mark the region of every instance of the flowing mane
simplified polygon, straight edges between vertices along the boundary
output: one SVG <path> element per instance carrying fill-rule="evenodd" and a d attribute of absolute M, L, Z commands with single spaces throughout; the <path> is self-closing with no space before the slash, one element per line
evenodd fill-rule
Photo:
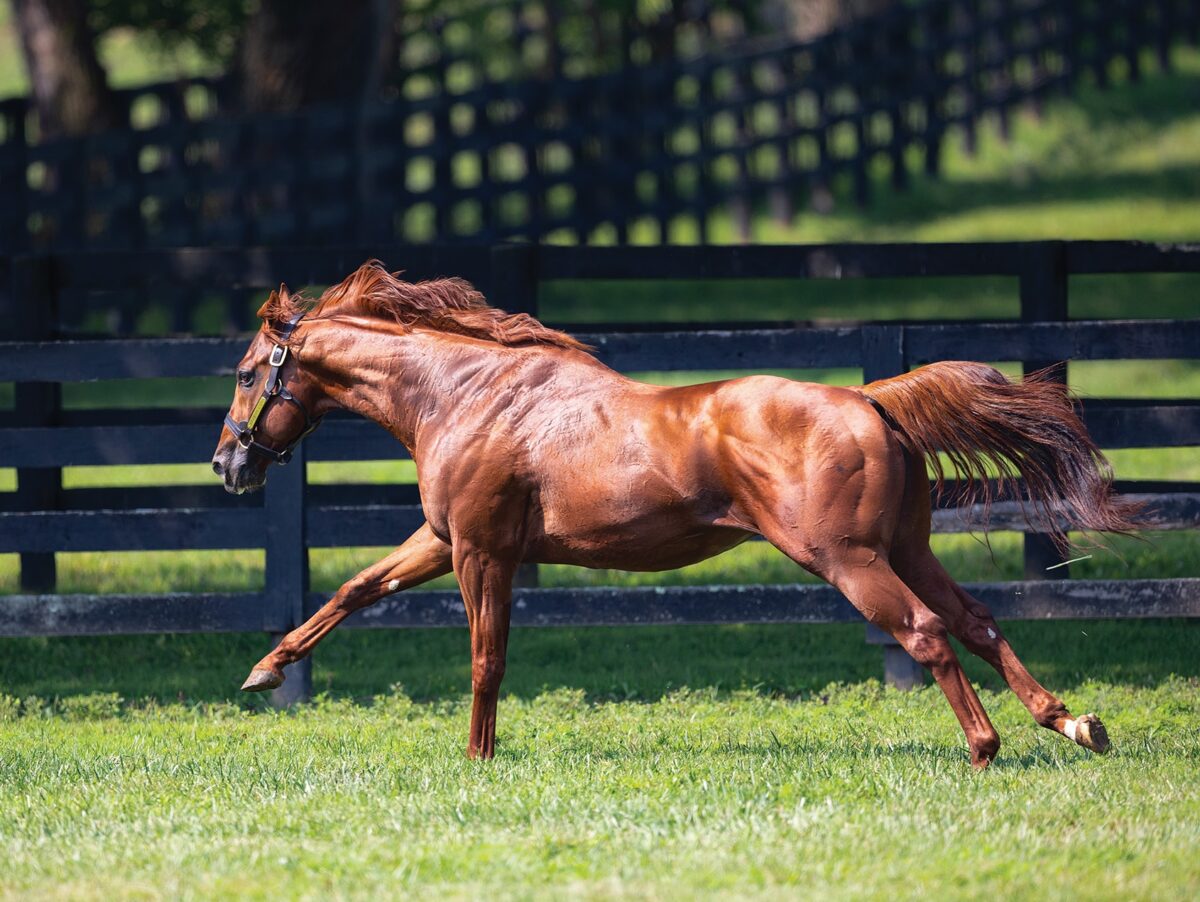
<path fill-rule="evenodd" d="M 315 302 L 298 293 L 291 294 L 284 285 L 272 292 L 258 312 L 268 332 L 277 340 L 276 326 L 303 311 L 311 318 L 323 318 L 342 314 L 374 316 L 396 322 L 408 327 L 422 327 L 491 341 L 508 346 L 530 343 L 547 344 L 569 349 L 588 351 L 588 346 L 563 332 L 547 327 L 526 313 L 509 314 L 487 304 L 485 298 L 470 283 L 458 278 L 443 278 L 413 283 L 399 279 L 399 273 L 390 273 L 379 260 L 370 260 L 340 283 L 327 289 Z"/>

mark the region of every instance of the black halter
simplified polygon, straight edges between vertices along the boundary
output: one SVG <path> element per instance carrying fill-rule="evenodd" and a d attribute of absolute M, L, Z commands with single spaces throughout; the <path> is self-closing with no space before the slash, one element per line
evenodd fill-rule
<path fill-rule="evenodd" d="M 288 355 L 287 341 L 304 314 L 300 313 L 292 317 L 280 331 L 280 343 L 273 346 L 269 361 L 270 369 L 265 382 L 263 392 L 246 421 L 237 424 L 228 413 L 224 421 L 242 447 L 259 454 L 281 465 L 289 463 L 295 449 L 303 439 L 318 427 L 322 418 L 312 419 L 302 403 L 289 392 L 280 376 L 280 370 Z M 282 450 L 273 449 L 259 442 L 256 438 L 255 431 L 270 402 L 273 398 L 279 398 L 295 405 L 304 417 L 305 427 L 301 433 Z"/>

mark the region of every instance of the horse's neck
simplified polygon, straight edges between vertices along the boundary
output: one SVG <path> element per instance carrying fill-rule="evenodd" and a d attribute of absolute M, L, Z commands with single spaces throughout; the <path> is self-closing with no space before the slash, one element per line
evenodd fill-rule
<path fill-rule="evenodd" d="M 379 423 L 413 451 L 423 425 L 447 411 L 465 382 L 496 378 L 513 363 L 498 351 L 473 342 L 462 342 L 432 331 L 395 332 L 330 323 L 323 329 L 314 329 L 306 339 L 302 357 L 319 364 L 326 393 L 338 405 Z"/>

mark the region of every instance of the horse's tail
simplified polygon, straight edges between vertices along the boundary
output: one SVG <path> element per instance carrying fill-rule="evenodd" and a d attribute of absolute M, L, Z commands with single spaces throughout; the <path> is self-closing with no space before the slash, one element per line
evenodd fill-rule
<path fill-rule="evenodd" d="M 1111 467 L 1084 427 L 1068 389 L 1043 370 L 1015 383 L 990 366 L 969 362 L 941 362 L 892 378 L 877 381 L 858 389 L 883 409 L 911 444 L 911 449 L 926 458 L 936 478 L 935 489 L 939 496 L 945 489 L 947 462 L 960 478 L 956 504 L 982 504 L 985 514 L 996 496 L 1009 493 L 1021 499 L 1016 480 L 1021 477 L 1030 504 L 1021 503 L 1026 521 L 1035 529 L 1053 536 L 1060 549 L 1068 547 L 1067 529 L 1078 529 L 1126 533 L 1146 526 L 1140 516 L 1143 506 L 1113 493 Z"/>

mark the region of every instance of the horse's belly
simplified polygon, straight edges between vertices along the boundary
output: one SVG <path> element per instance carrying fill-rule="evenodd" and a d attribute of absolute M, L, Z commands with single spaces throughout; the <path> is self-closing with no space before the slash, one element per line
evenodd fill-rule
<path fill-rule="evenodd" d="M 531 538 L 528 557 L 538 562 L 571 564 L 584 567 L 644 571 L 657 571 L 674 569 L 702 561 L 737 545 L 751 537 L 752 533 L 737 528 L 697 523 L 689 518 L 666 515 L 565 530 L 551 529 Z"/>

